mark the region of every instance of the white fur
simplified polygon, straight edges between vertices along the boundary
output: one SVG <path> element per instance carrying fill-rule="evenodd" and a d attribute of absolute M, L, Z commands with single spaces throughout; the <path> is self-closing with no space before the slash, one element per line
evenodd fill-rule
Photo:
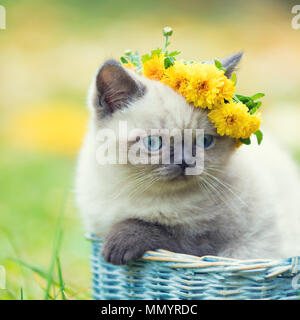
<path fill-rule="evenodd" d="M 126 166 L 102 166 L 97 163 L 96 158 L 97 143 L 95 138 L 98 127 L 109 127 L 117 132 L 118 120 L 127 120 L 129 127 L 159 128 L 163 125 L 168 128 L 176 127 L 182 129 L 191 126 L 213 131 L 215 130 L 207 120 L 205 111 L 191 107 L 182 97 L 169 88 L 157 82 L 139 78 L 147 87 L 146 95 L 128 107 L 116 112 L 112 117 L 102 121 L 97 120 L 93 103 L 95 96 L 95 85 L 93 81 L 89 95 L 89 107 L 91 114 L 89 129 L 80 153 L 77 170 L 76 183 L 76 192 L 77 202 L 88 231 L 103 235 L 107 234 L 113 224 L 128 218 L 139 218 L 171 225 L 182 224 L 188 232 L 200 234 L 208 230 L 218 232 L 222 237 L 231 239 L 225 249 L 218 254 L 228 257 L 239 258 L 279 258 L 300 254 L 300 186 L 297 168 L 285 152 L 266 135 L 261 146 L 257 146 L 253 139 L 252 146 L 242 146 L 228 155 L 228 161 L 224 161 L 224 172 L 220 179 L 232 187 L 231 191 L 227 190 L 222 193 L 229 203 L 226 207 L 220 200 L 217 204 L 211 201 L 211 197 L 217 198 L 213 191 L 209 196 L 196 185 L 187 183 L 184 188 L 179 185 L 170 186 L 169 182 L 152 187 L 135 197 L 129 195 L 135 193 L 137 188 L 132 182 Z M 218 155 L 222 157 L 226 153 L 222 148 Z"/>

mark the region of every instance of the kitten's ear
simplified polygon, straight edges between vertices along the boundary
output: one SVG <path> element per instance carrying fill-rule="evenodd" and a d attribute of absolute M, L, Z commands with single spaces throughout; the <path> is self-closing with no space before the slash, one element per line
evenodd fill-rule
<path fill-rule="evenodd" d="M 235 70 L 243 55 L 243 52 L 239 52 L 239 53 L 234 54 L 226 57 L 220 60 L 220 61 L 225 69 L 226 69 L 225 75 L 229 78 L 231 78 L 232 74 Z"/>
<path fill-rule="evenodd" d="M 111 114 L 117 110 L 126 107 L 128 103 L 140 97 L 144 94 L 145 90 L 145 86 L 137 80 L 135 80 L 131 74 L 119 63 L 113 60 L 107 60 L 100 69 L 96 77 L 96 91 L 97 89 L 96 105 L 97 111 L 103 116 Z"/>

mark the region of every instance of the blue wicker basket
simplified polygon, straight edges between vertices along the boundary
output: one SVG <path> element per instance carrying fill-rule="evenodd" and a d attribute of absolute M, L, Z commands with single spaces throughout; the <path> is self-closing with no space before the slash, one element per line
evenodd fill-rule
<path fill-rule="evenodd" d="M 93 279 L 93 297 L 98 300 L 211 300 L 224 299 L 300 299 L 300 256 L 281 260 L 239 260 L 210 256 L 199 257 L 171 252 L 163 250 L 149 251 L 140 259 L 125 266 L 115 266 L 104 261 L 100 253 L 102 243 L 101 238 L 95 235 L 88 235 L 92 243 L 92 251 L 91 260 Z"/>

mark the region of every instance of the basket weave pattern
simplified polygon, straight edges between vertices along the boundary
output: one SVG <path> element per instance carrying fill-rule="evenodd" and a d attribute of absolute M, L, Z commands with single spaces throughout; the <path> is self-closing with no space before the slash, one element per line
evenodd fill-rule
<path fill-rule="evenodd" d="M 126 299 L 143 300 L 155 300 L 185 299 L 196 300 L 239 299 L 300 299 L 300 275 L 300 256 L 281 260 L 240 260 L 209 256 L 199 257 L 182 254 L 178 254 L 164 250 L 148 251 L 143 258 L 124 266 L 115 266 L 104 261 L 100 253 L 102 243 L 101 238 L 95 235 L 88 236 L 92 243 L 92 249 L 91 262 L 93 278 L 93 295 L 96 300 L 122 300 Z"/>

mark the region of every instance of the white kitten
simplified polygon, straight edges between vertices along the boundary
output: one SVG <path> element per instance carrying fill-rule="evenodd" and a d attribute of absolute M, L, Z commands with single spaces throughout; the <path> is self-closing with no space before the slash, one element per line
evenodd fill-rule
<path fill-rule="evenodd" d="M 249 145 L 236 148 L 234 140 L 228 137 L 220 137 L 207 117 L 207 111 L 188 104 L 185 99 L 170 88 L 158 82 L 144 78 L 124 68 L 114 61 L 108 61 L 100 69 L 90 88 L 88 103 L 91 115 L 87 134 L 79 157 L 76 181 L 76 190 L 77 202 L 88 231 L 99 234 L 104 237 L 103 254 L 107 261 L 117 264 L 121 264 L 140 257 L 146 250 L 161 248 L 184 253 L 200 255 L 217 255 L 236 258 L 275 258 L 286 257 L 300 254 L 300 186 L 297 168 L 284 151 L 277 146 L 266 134 L 262 146 Z M 213 138 L 213 145 L 205 150 L 204 172 L 198 176 L 184 176 L 185 167 L 172 164 L 168 165 L 100 165 L 95 158 L 99 144 L 96 140 L 97 129 L 104 128 L 112 129 L 118 137 L 118 121 L 127 121 L 128 129 L 136 128 L 151 129 L 155 128 L 204 129 L 205 134 Z M 231 73 L 242 55 L 236 55 L 223 60 L 224 65 Z"/>

